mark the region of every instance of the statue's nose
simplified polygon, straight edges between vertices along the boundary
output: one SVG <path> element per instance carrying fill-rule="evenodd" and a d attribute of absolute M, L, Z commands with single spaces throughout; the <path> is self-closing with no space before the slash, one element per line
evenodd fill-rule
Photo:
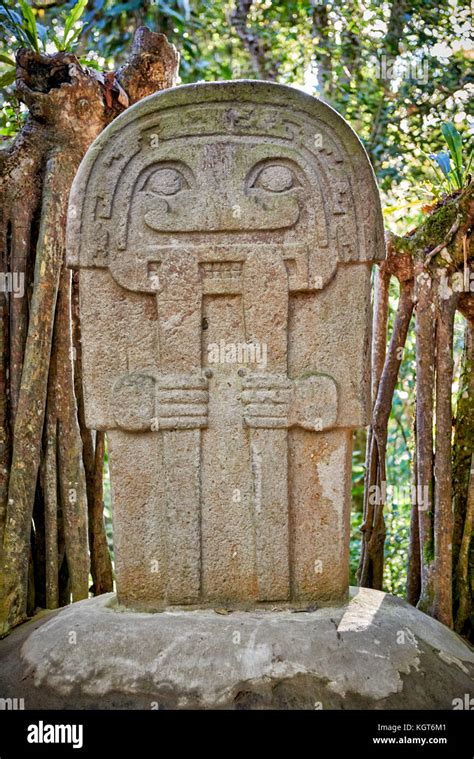
<path fill-rule="evenodd" d="M 243 194 L 235 190 L 230 193 L 222 187 L 210 188 L 206 196 L 205 205 L 207 220 L 218 228 L 225 228 L 231 218 L 235 218 L 233 214 L 238 206 L 241 210 L 244 199 Z"/>

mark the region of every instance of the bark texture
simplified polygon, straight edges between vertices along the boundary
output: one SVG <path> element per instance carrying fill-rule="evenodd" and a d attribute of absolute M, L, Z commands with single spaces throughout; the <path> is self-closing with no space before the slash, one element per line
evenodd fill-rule
<path fill-rule="evenodd" d="M 456 631 L 467 636 L 474 637 L 474 541 L 472 540 L 474 528 L 474 344 L 474 306 L 471 300 L 471 309 L 464 308 L 463 312 L 467 319 L 464 341 L 464 350 L 462 363 L 455 424 L 452 483 L 453 491 L 453 559 L 454 574 L 453 583 L 455 626 Z M 463 296 L 459 302 L 461 308 Z"/>

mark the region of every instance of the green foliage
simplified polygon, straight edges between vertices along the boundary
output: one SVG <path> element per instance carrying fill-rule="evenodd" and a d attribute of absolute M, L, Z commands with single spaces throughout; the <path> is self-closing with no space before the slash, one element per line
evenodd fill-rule
<path fill-rule="evenodd" d="M 39 35 L 35 17 L 31 7 L 23 0 L 19 0 L 19 4 L 21 13 L 17 12 L 8 4 L 2 0 L 0 2 L 0 28 L 3 33 L 11 35 L 18 46 L 29 48 L 39 52 Z"/>
<path fill-rule="evenodd" d="M 21 111 L 20 103 L 13 96 L 10 101 L 3 104 L 3 106 L 0 110 L 0 138 L 4 141 L 12 137 L 20 130 L 24 123 L 26 116 L 26 110 Z"/>
<path fill-rule="evenodd" d="M 111 490 L 110 485 L 109 458 L 107 441 L 106 439 L 103 475 L 103 491 L 104 513 L 104 519 L 107 541 L 112 560 L 114 563 L 113 535 L 112 518 Z"/>
<path fill-rule="evenodd" d="M 21 10 L 22 15 L 21 24 L 21 28 L 34 51 L 39 52 L 39 39 L 42 35 L 42 33 L 37 27 L 36 18 L 30 6 L 23 0 L 18 0 Z"/>
<path fill-rule="evenodd" d="M 58 51 L 69 51 L 73 49 L 84 26 L 79 23 L 89 0 L 78 0 L 68 13 L 62 13 L 63 28 L 62 37 L 58 36 L 52 26 L 48 28 L 39 23 L 37 16 L 34 11 L 25 0 L 18 0 L 21 13 L 16 12 L 4 0 L 0 0 L 0 27 L 3 33 L 12 36 L 15 46 L 30 48 L 39 54 L 41 48 L 46 53 L 48 43 L 52 43 Z M 15 66 L 13 59 L 8 56 L 2 55 L 0 60 L 10 66 Z"/>
<path fill-rule="evenodd" d="M 386 536 L 384 554 L 384 590 L 395 595 L 404 597 L 406 589 L 411 505 L 407 500 L 400 503 L 387 502 L 384 509 L 386 528 Z M 351 517 L 350 548 L 350 585 L 357 585 L 356 575 L 360 557 L 361 539 L 360 529 L 363 517 L 361 511 L 352 511 Z"/>
<path fill-rule="evenodd" d="M 58 51 L 69 51 L 73 50 L 84 27 L 84 22 L 79 23 L 87 5 L 88 0 L 78 0 L 68 13 L 63 16 L 64 25 L 61 39 L 53 29 L 48 29 L 47 36 L 55 45 Z"/>
<path fill-rule="evenodd" d="M 0 33 L 2 34 L 4 46 L 9 48 L 10 54 L 6 52 L 0 54 L 0 89 L 8 88 L 14 84 L 16 76 L 16 64 L 13 52 L 20 47 L 30 48 L 39 54 L 41 48 L 43 52 L 62 51 L 72 51 L 76 46 L 85 25 L 81 20 L 89 0 L 77 0 L 68 11 L 59 14 L 61 21 L 54 26 L 52 18 L 48 27 L 39 23 L 38 18 L 40 12 L 31 7 L 23 0 L 19 2 L 19 12 L 13 8 L 11 3 L 0 0 Z M 12 92 L 8 90 L 3 101 L 0 99 L 0 141 L 6 143 L 14 137 L 24 123 L 25 115 L 21 110 Z M 96 66 L 95 62 L 87 61 L 88 65 Z"/>
<path fill-rule="evenodd" d="M 468 181 L 469 173 L 472 161 L 472 147 L 465 165 L 463 162 L 463 141 L 461 135 L 452 122 L 446 122 L 441 125 L 441 131 L 446 142 L 447 148 L 437 153 L 430 153 L 429 158 L 432 160 L 438 182 L 438 186 L 433 182 L 433 191 L 436 196 L 439 196 L 439 189 L 446 194 L 449 194 L 456 190 L 461 190 Z"/>
<path fill-rule="evenodd" d="M 12 84 L 15 80 L 15 68 L 9 70 L 5 73 L 0 76 L 0 88 L 4 88 Z"/>
<path fill-rule="evenodd" d="M 411 505 L 409 501 L 403 501 L 399 503 L 390 502 L 386 505 L 385 512 L 386 534 L 384 553 L 384 590 L 394 595 L 405 596 L 406 588 L 409 540 Z"/>
<path fill-rule="evenodd" d="M 15 60 L 6 55 L 0 54 L 0 62 L 7 64 L 9 66 L 15 66 Z"/>
<path fill-rule="evenodd" d="M 350 585 L 355 586 L 357 585 L 357 579 L 356 575 L 359 563 L 361 546 L 361 536 L 360 529 L 363 518 L 362 512 L 353 510 L 351 514 L 351 527 L 349 548 L 350 556 L 349 579 Z"/>

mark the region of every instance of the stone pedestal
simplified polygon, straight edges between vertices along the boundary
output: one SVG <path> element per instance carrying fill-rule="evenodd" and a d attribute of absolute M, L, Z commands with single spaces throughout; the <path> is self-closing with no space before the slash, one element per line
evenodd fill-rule
<path fill-rule="evenodd" d="M 209 708 L 230 709 L 453 709 L 466 701 L 466 694 L 473 694 L 474 652 L 454 633 L 401 600 L 378 591 L 354 588 L 349 603 L 308 612 L 282 611 L 240 611 L 175 609 L 153 614 L 121 610 L 112 594 L 84 601 L 32 620 L 0 643 L 0 696 L 4 698 L 24 698 L 25 709 L 172 709 Z"/>

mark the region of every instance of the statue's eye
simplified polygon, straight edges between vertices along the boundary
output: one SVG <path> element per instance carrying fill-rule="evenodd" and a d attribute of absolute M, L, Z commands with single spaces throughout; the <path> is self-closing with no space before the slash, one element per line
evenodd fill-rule
<path fill-rule="evenodd" d="M 181 190 L 187 187 L 188 183 L 182 173 L 176 169 L 172 168 L 162 168 L 155 171 L 148 177 L 144 189 L 157 194 L 168 196 L 175 195 Z"/>
<path fill-rule="evenodd" d="M 293 172 L 287 166 L 281 165 L 271 165 L 263 168 L 258 174 L 253 183 L 253 187 L 261 188 L 269 192 L 281 193 L 289 190 L 298 185 Z"/>

